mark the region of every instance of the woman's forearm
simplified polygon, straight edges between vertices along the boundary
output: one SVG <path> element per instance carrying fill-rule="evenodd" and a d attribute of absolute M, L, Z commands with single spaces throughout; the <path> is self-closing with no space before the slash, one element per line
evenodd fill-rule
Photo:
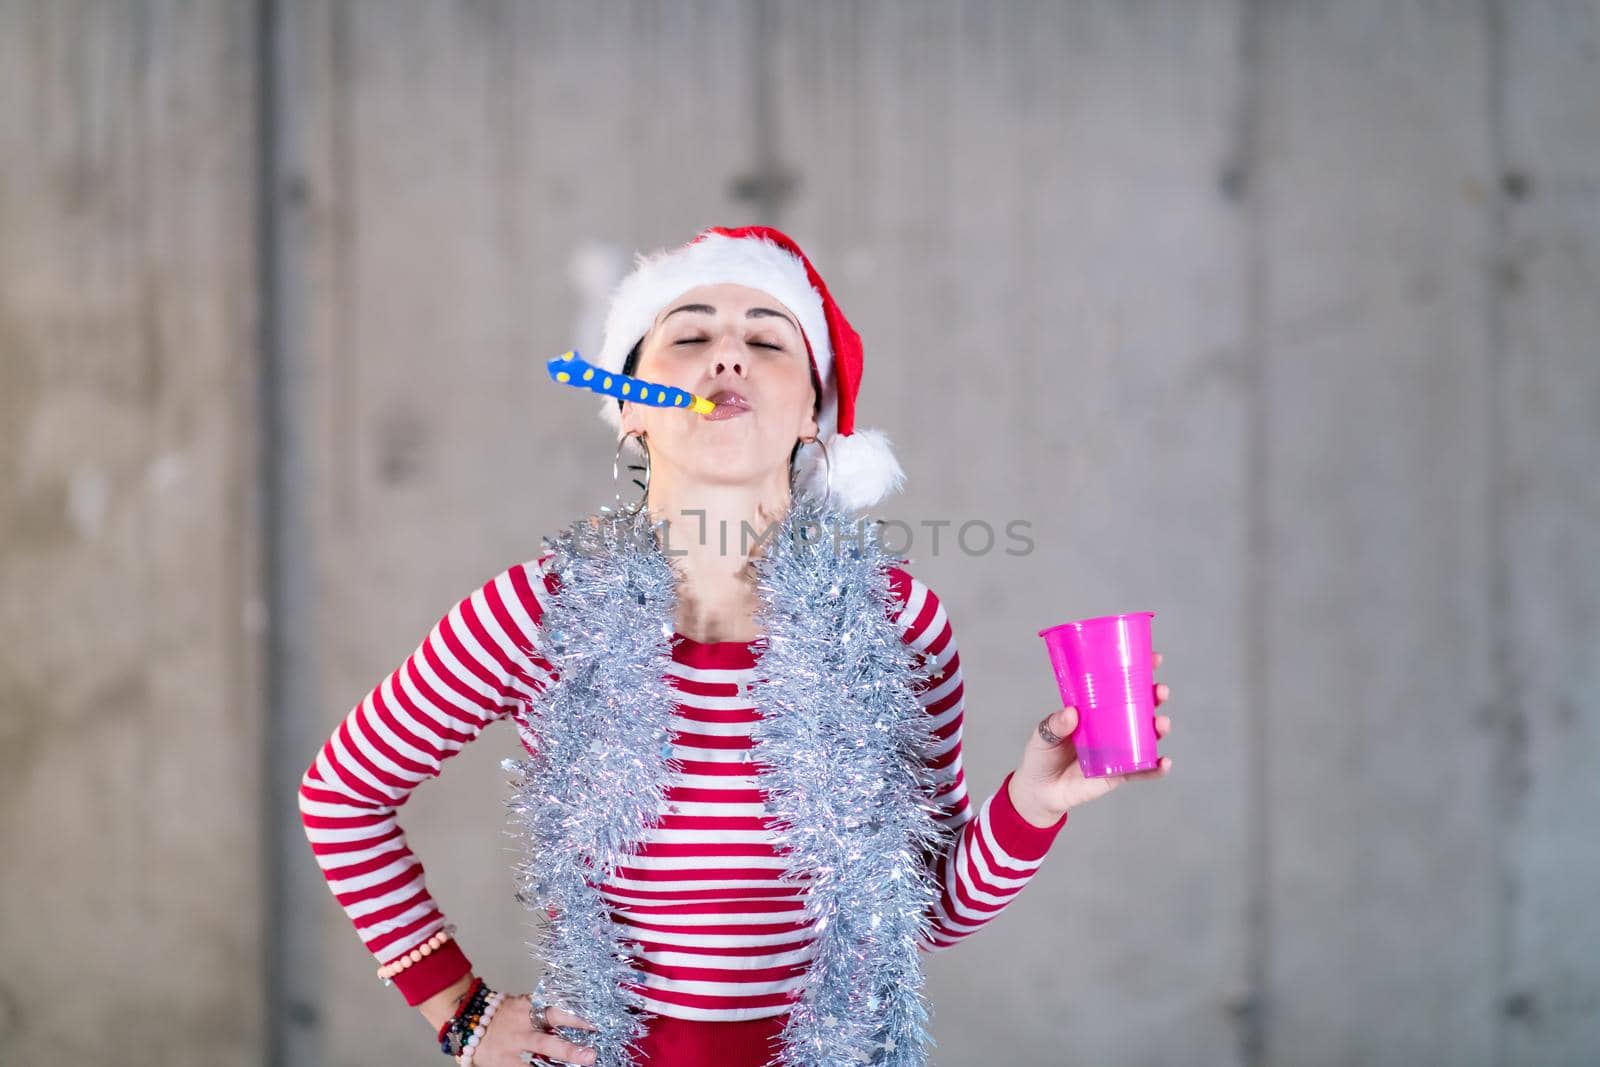
<path fill-rule="evenodd" d="M 428 891 L 422 861 L 410 850 L 398 810 L 418 784 L 439 775 L 446 763 L 498 719 L 516 716 L 527 698 L 547 682 L 547 673 L 530 651 L 542 608 L 533 587 L 546 588 L 541 565 L 519 564 L 503 570 L 443 613 L 407 659 L 352 706 L 306 768 L 299 789 L 300 814 L 315 858 L 333 894 L 381 969 L 409 1003 L 440 1024 L 454 1012 L 456 997 L 465 990 L 472 964 L 452 937 L 438 944 L 437 935 L 448 926 L 444 913 Z"/>

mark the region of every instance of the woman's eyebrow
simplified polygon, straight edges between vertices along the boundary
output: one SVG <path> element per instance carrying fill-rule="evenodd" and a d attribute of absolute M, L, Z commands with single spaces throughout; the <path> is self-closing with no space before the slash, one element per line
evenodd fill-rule
<path fill-rule="evenodd" d="M 789 315 L 774 309 L 763 307 L 752 307 L 746 311 L 746 318 L 771 317 L 778 317 L 788 322 L 799 332 L 799 327 Z M 663 323 L 672 315 L 683 311 L 710 314 L 715 314 L 716 310 L 712 305 L 693 303 L 679 306 L 668 312 L 662 319 Z"/>

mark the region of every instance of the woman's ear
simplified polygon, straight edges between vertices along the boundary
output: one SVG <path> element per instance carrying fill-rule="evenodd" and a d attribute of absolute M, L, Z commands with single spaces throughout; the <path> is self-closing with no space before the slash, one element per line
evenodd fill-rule
<path fill-rule="evenodd" d="M 802 439 L 820 436 L 820 427 L 815 412 L 810 412 L 806 417 L 802 424 L 800 436 Z"/>
<path fill-rule="evenodd" d="M 623 401 L 621 407 L 621 426 L 624 434 L 644 431 L 645 427 L 641 423 L 638 405 L 630 401 Z"/>

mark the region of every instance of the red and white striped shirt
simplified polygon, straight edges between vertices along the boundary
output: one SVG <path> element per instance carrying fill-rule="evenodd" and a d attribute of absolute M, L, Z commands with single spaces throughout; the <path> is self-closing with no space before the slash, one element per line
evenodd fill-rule
<path fill-rule="evenodd" d="M 600 887 L 626 939 L 641 943 L 634 960 L 649 1011 L 704 1021 L 742 1021 L 782 1014 L 797 996 L 814 944 L 802 914 L 804 888 L 778 881 L 784 858 L 776 851 L 750 725 L 759 717 L 748 692 L 760 654 L 759 643 L 702 643 L 675 634 L 669 681 L 680 693 L 671 726 L 676 770 L 669 775 L 665 808 L 635 854 Z M 557 678 L 552 665 L 536 653 L 543 604 L 559 591 L 559 578 L 545 570 L 546 555 L 506 569 L 452 607 L 400 667 L 358 702 L 324 745 L 303 776 L 299 803 L 307 837 L 333 893 L 380 964 L 396 960 L 446 924 L 395 814 L 410 792 L 498 718 L 511 718 L 526 749 L 536 745 L 525 702 Z M 939 784 L 940 821 L 955 830 L 947 853 L 935 860 L 940 894 L 922 950 L 935 953 L 956 944 L 999 914 L 1035 873 L 1067 817 L 1041 828 L 1025 820 L 1009 801 L 1009 775 L 974 815 L 962 770 L 963 683 L 959 654 L 946 611 L 930 588 L 897 566 L 890 573 L 897 622 L 907 643 L 932 660 L 937 673 L 918 692 L 941 741 L 929 766 Z M 418 1004 L 470 972 L 468 960 L 454 939 L 393 979 L 411 1005 Z"/>

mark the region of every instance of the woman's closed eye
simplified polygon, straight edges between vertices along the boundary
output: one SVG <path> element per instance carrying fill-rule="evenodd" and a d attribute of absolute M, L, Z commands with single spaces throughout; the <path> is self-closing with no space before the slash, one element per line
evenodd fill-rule
<path fill-rule="evenodd" d="M 675 345 L 682 346 L 706 343 L 709 339 L 704 337 L 695 337 L 676 340 Z M 754 347 L 764 348 L 775 351 L 783 351 L 783 345 L 761 341 L 753 341 L 749 343 Z"/>

